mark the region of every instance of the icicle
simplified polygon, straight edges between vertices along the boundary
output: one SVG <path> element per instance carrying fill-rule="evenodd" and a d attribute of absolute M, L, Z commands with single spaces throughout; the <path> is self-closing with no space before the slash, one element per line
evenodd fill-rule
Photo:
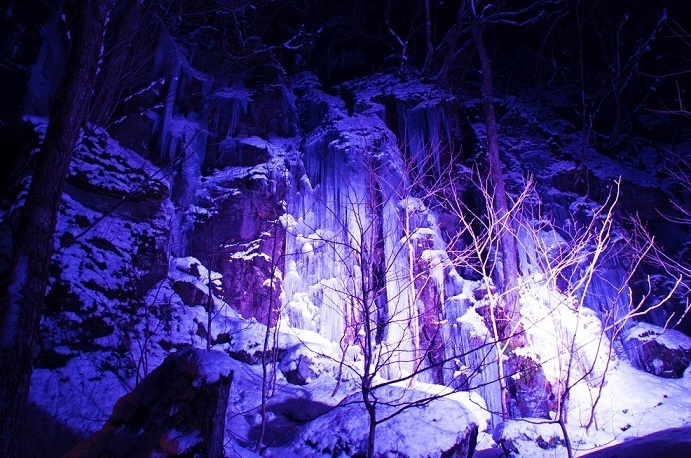
<path fill-rule="evenodd" d="M 417 169 L 418 173 L 423 174 L 430 171 L 434 171 L 440 177 L 442 169 L 442 152 L 449 148 L 453 141 L 450 117 L 446 111 L 446 105 L 433 104 L 423 103 L 411 109 L 405 111 L 398 116 L 406 120 L 404 128 L 405 135 L 404 140 L 411 161 Z"/>
<path fill-rule="evenodd" d="M 414 248 L 410 243 L 413 232 L 420 231 L 429 245 L 423 261 L 433 265 L 428 288 L 437 295 L 437 317 L 431 318 L 430 324 L 444 317 L 445 298 L 461 293 L 464 283 L 449 261 L 436 220 L 420 201 L 416 203 L 419 209 L 409 212 L 399 204 L 410 191 L 403 158 L 396 141 L 375 113 L 345 116 L 340 112 L 323 114 L 323 110 L 339 111 L 334 106 L 318 103 L 327 100 L 316 95 L 313 102 L 303 107 L 309 114 L 317 107 L 324 121 L 318 126 L 309 125 L 312 132 L 301 148 L 302 154 L 291 167 L 293 185 L 289 189 L 287 215 L 282 221 L 286 230 L 286 280 L 283 299 L 289 321 L 293 326 L 307 327 L 316 322 L 320 334 L 334 341 L 355 330 L 348 328 L 353 318 L 359 321 L 362 310 L 351 310 L 362 306 L 360 286 L 363 258 L 357 253 L 380 251 L 384 277 L 370 313 L 375 328 L 379 354 L 388 361 L 379 374 L 393 379 L 416 370 L 416 339 L 413 320 L 418 320 L 419 300 L 416 296 L 414 281 Z M 441 165 L 439 150 L 450 142 L 450 130 L 444 108 L 423 105 L 398 118 L 405 126 L 408 150 L 419 171 L 426 172 L 431 163 L 439 173 Z M 429 145 L 434 145 L 434 160 L 429 157 Z M 455 334 L 449 338 L 460 340 L 461 336 Z M 424 375 L 420 381 L 432 381 Z"/>
<path fill-rule="evenodd" d="M 447 301 L 446 314 L 446 322 L 443 329 L 446 344 L 445 348 L 446 358 L 449 362 L 446 366 L 444 372 L 445 383 L 463 390 L 469 390 L 476 389 L 485 400 L 489 411 L 493 413 L 491 422 L 495 425 L 501 421 L 501 417 L 496 413 L 502 412 L 502 397 L 496 348 L 491 344 L 492 338 L 480 315 L 471 307 L 471 300 L 462 296 L 457 296 Z"/>
<path fill-rule="evenodd" d="M 248 105 L 252 101 L 251 96 L 251 92 L 245 88 L 243 84 L 240 82 L 234 84 L 230 87 L 223 87 L 214 92 L 211 98 L 216 107 L 214 111 L 215 118 L 211 124 L 214 132 L 226 137 L 231 137 L 235 135 L 239 121 L 247 112 Z"/>
<path fill-rule="evenodd" d="M 194 227 L 194 216 L 190 214 L 190 207 L 196 204 L 196 195 L 201 177 L 201 168 L 204 161 L 208 132 L 196 123 L 181 119 L 174 119 L 169 130 L 170 145 L 176 145 L 175 157 L 179 158 L 175 178 L 171 183 L 171 189 L 172 199 L 177 210 L 173 218 L 172 224 L 170 249 L 172 254 L 177 257 L 183 257 L 188 255 L 187 250 L 188 238 Z"/>
<path fill-rule="evenodd" d="M 612 337 L 613 332 L 620 330 L 626 330 L 634 324 L 626 318 L 630 311 L 631 303 L 631 292 L 626 283 L 626 273 L 623 268 L 615 265 L 609 265 L 597 270 L 587 290 L 584 303 L 587 307 L 595 311 L 603 321 L 608 337 Z"/>
<path fill-rule="evenodd" d="M 164 108 L 163 120 L 161 134 L 160 160 L 165 163 L 169 163 L 173 161 L 180 150 L 179 143 L 175 143 L 171 137 L 171 127 L 173 123 L 173 113 L 181 71 L 181 66 L 177 61 L 170 75 L 170 80 Z"/>
<path fill-rule="evenodd" d="M 46 115 L 50 113 L 51 102 L 59 83 L 63 78 L 68 51 L 68 44 L 65 40 L 65 24 L 60 11 L 56 11 L 51 18 L 41 29 L 41 35 L 43 39 L 35 64 L 32 68 L 27 86 L 26 101 L 26 111 L 34 114 Z"/>

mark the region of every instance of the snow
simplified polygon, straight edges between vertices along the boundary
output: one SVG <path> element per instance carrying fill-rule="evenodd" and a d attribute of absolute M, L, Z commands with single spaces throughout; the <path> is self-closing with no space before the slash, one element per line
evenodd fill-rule
<path fill-rule="evenodd" d="M 691 350 L 691 338 L 680 332 L 673 329 L 666 329 L 649 323 L 639 322 L 627 332 L 625 340 L 636 338 L 638 341 L 645 342 L 653 340 L 662 345 L 670 349 Z"/>
<path fill-rule="evenodd" d="M 229 360 L 221 352 L 255 358 L 263 352 L 267 326 L 256 321 L 243 319 L 216 291 L 223 274 L 188 253 L 186 236 L 194 225 L 216 216 L 222 199 L 242 197 L 243 181 L 256 179 L 271 194 L 285 183 L 284 210 L 278 219 L 285 230 L 284 263 L 271 286 L 278 286 L 282 276 L 281 313 L 275 333 L 271 331 L 267 350 L 278 349 L 277 369 L 268 404 L 268 456 L 321 456 L 307 441 L 335 449 L 362 446 L 367 426 L 359 390 L 363 371 L 359 301 L 364 248 L 372 249 L 373 234 L 383 233 L 387 302 L 381 309 L 390 320 L 377 349 L 377 385 L 410 374 L 414 367 L 411 322 L 419 305 L 409 261 L 424 263 L 440 309 L 439 325 L 445 342 L 444 385 L 431 385 L 422 373 L 409 389 L 409 379 L 379 390 L 381 400 L 404 402 L 441 396 L 424 407 L 426 422 L 416 414 L 396 416 L 378 426 L 381 451 L 405 450 L 412 457 L 446 450 L 470 421 L 480 426 L 480 451 L 493 447 L 491 435 L 513 441 L 523 456 L 563 456 L 561 429 L 551 420 L 501 422 L 495 413 L 501 406 L 498 378 L 498 351 L 480 309 L 489 303 L 475 296 L 482 285 L 462 277 L 451 264 L 434 210 L 410 194 L 401 147 L 408 148 L 419 168 L 425 163 L 430 149 L 439 150 L 452 141 L 448 104 L 456 99 L 433 86 L 385 74 L 357 80 L 337 89 L 354 94 L 355 106 L 352 115 L 341 98 L 321 91 L 316 76 L 304 73 L 290 79 L 309 120 L 296 138 L 260 137 L 244 132 L 241 120 L 255 95 L 238 83 L 221 87 L 210 95 L 222 105 L 207 132 L 192 116 L 175 115 L 168 104 L 163 135 L 170 140 L 160 159 L 181 161 L 163 170 L 118 144 L 99 128 L 84 137 L 69 175 L 99 196 L 120 199 L 145 191 L 156 210 L 145 218 L 131 216 L 127 207 L 110 214 L 106 198 L 89 200 L 65 193 L 56 236 L 58 276 L 50 283 L 55 292 L 66 284 L 80 306 L 43 319 L 50 338 L 42 346 L 67 361 L 60 367 L 34 370 L 31 402 L 82 434 L 99 428 L 112 405 L 170 353 L 206 347 L 208 334 L 216 352 L 202 361 L 200 376 L 211 382 L 234 371 L 226 427 L 226 454 L 252 457 L 260 423 L 262 367 Z M 539 269 L 536 257 L 567 245 L 561 225 L 574 215 L 591 216 L 601 207 L 595 200 L 552 187 L 552 177 L 576 171 L 577 147 L 569 143 L 558 161 L 544 149 L 544 142 L 523 133 L 508 137 L 507 158 L 521 158 L 507 168 L 513 185 L 524 183 L 519 163 L 535 165 L 541 195 L 568 209 L 553 230 L 540 230 L 538 248 L 522 233 L 521 313 L 529 344 L 516 352 L 538 361 L 552 387 L 570 387 L 567 430 L 578 454 L 648 433 L 691 423 L 691 371 L 679 380 L 662 379 L 634 369 L 616 355 L 601 322 L 602 311 L 613 306 L 612 294 L 623 285 L 624 271 L 616 259 L 604 267 L 592 285 L 587 307 L 576 308 L 578 297 L 564 296 Z M 269 161 L 249 166 L 226 166 L 201 173 L 209 134 L 227 142 L 267 151 Z M 141 296 L 130 280 L 148 275 L 135 245 L 146 238 L 165 251 L 166 230 L 172 231 L 168 269 Z M 646 185 L 659 186 L 650 174 L 617 166 L 612 160 L 588 150 L 594 173 L 604 180 L 617 176 Z M 626 335 L 655 340 L 670 348 L 691 349 L 691 339 L 678 332 L 639 322 Z M 242 240 L 225 261 L 271 260 L 258 241 Z M 213 315 L 201 304 L 186 304 L 173 287 L 182 281 L 213 301 Z M 305 361 L 313 375 L 300 387 L 287 383 L 284 374 Z M 386 126 L 384 97 L 395 101 L 403 126 Z M 96 336 L 78 334 L 92 320 L 102 320 L 104 331 Z M 378 415 L 385 416 L 396 406 L 379 403 Z M 45 118 L 31 117 L 39 132 L 47 125 Z M 345 397 L 355 404 L 330 410 Z M 472 124 L 479 138 L 485 134 L 483 124 Z M 628 306 L 629 294 L 621 294 L 617 305 Z M 564 126 L 542 126 L 560 136 Z M 376 192 L 371 188 L 376 175 L 381 179 Z M 395 138 L 395 127 L 408 138 Z M 287 106 L 295 101 L 284 91 Z"/>
<path fill-rule="evenodd" d="M 426 393 L 431 397 L 441 397 L 452 400 L 459 403 L 476 417 L 480 431 L 484 431 L 491 426 L 491 416 L 484 400 L 477 392 L 469 391 L 457 391 L 441 385 L 424 383 L 417 381 L 410 388 Z M 397 385 L 408 389 L 406 382 L 399 382 Z"/>
<path fill-rule="evenodd" d="M 431 401 L 424 392 L 391 386 L 376 390 L 377 408 L 377 418 L 383 422 L 377 425 L 376 434 L 375 453 L 379 456 L 405 455 L 412 458 L 419 457 L 436 456 L 452 448 L 458 439 L 462 439 L 479 420 L 458 401 L 443 397 Z M 345 398 L 341 404 L 309 424 L 300 434 L 293 446 L 294 456 L 350 456 L 364 453 L 366 449 L 368 418 L 360 393 Z"/>
<path fill-rule="evenodd" d="M 202 382 L 210 384 L 217 382 L 222 377 L 227 377 L 237 368 L 237 363 L 228 357 L 225 353 L 217 351 L 209 351 L 197 349 L 190 349 L 185 351 L 186 360 L 198 367 L 200 379 L 194 384 Z"/>
<path fill-rule="evenodd" d="M 670 430 L 678 426 L 691 423 L 691 403 L 687 391 L 691 386 L 688 381 L 667 381 L 636 370 L 626 364 L 618 362 L 607 373 L 602 389 L 600 401 L 594 409 L 596 419 L 594 425 L 586 427 L 591 411 L 591 407 L 581 411 L 569 410 L 569 422 L 566 426 L 571 440 L 573 449 L 578 455 L 629 441 L 630 439 L 658 431 Z M 522 419 L 505 422 L 495 432 L 495 439 L 510 439 L 523 455 L 542 457 L 565 456 L 566 452 L 560 427 L 553 421 Z M 555 438 L 556 445 L 546 449 L 545 444 L 539 445 L 538 437 L 541 441 L 549 442 L 550 438 Z M 574 389 L 572 397 L 581 395 L 579 389 Z M 595 393 L 591 393 L 589 399 L 593 399 Z"/>
<path fill-rule="evenodd" d="M 620 444 L 582 456 L 590 458 L 614 458 L 624 456 L 631 458 L 645 458 L 653 456 L 660 456 L 679 457 L 687 455 L 689 450 L 691 450 L 691 427 L 688 426 L 656 432 L 639 438 L 634 438 Z"/>
<path fill-rule="evenodd" d="M 167 455 L 178 455 L 183 453 L 198 443 L 202 442 L 203 438 L 199 432 L 197 431 L 185 433 L 180 432 L 173 429 L 164 433 L 160 443 L 163 453 Z"/>
<path fill-rule="evenodd" d="M 129 392 L 131 387 L 124 385 L 113 372 L 96 371 L 92 360 L 100 355 L 81 355 L 69 361 L 65 368 L 55 369 L 35 369 L 32 375 L 32 382 L 30 392 L 30 400 L 69 427 L 86 435 L 91 434 L 100 429 L 109 416 L 112 408 L 117 400 Z"/>
<path fill-rule="evenodd" d="M 98 189 L 99 193 L 118 198 L 131 197 L 136 194 L 157 193 L 165 193 L 167 185 L 162 180 L 162 170 L 133 151 L 123 147 L 117 142 L 108 136 L 104 129 L 93 126 L 83 136 L 74 153 L 68 173 L 68 182 L 77 181 L 81 184 Z M 36 131 L 43 136 L 48 125 L 48 118 L 37 116 L 26 116 L 26 120 L 34 124 Z"/>

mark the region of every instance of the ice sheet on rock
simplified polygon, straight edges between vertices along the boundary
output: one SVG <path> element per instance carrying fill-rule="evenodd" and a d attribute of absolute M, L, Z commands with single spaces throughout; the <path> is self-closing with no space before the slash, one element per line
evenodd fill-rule
<path fill-rule="evenodd" d="M 193 228 L 194 220 L 188 212 L 191 207 L 197 205 L 197 194 L 201 179 L 201 168 L 205 158 L 208 133 L 199 123 L 178 116 L 171 119 L 167 125 L 167 142 L 161 146 L 162 161 L 171 169 L 168 173 L 171 185 L 172 200 L 175 205 L 174 214 L 172 215 L 171 250 L 174 256 L 187 256 L 187 250 L 188 238 Z"/>

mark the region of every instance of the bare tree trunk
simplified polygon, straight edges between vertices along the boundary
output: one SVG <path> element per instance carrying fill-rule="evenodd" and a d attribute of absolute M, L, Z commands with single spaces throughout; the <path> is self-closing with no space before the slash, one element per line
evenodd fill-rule
<path fill-rule="evenodd" d="M 372 333 L 370 317 L 370 308 L 366 297 L 364 298 L 365 306 L 365 311 L 364 326 L 366 335 L 365 337 L 364 360 L 364 375 L 362 379 L 362 386 L 361 390 L 365 408 L 368 414 L 369 423 L 369 427 L 367 447 L 367 458 L 374 458 L 376 438 L 375 434 L 376 430 L 376 406 L 371 397 L 372 393 L 372 381 L 373 375 L 371 372 L 371 366 L 373 362 Z"/>
<path fill-rule="evenodd" d="M 432 40 L 432 30 L 430 10 L 430 0 L 425 0 L 425 10 L 426 32 L 426 40 L 427 52 L 425 62 L 423 68 L 423 73 L 427 75 L 431 74 L 431 68 L 433 64 L 434 60 L 434 48 Z"/>
<path fill-rule="evenodd" d="M 502 261 L 503 291 L 506 318 L 508 322 L 506 326 L 501 326 L 504 331 L 500 337 L 506 338 L 520 330 L 514 328 L 512 324 L 517 323 L 520 316 L 518 297 L 518 278 L 519 274 L 516 241 L 512 231 L 507 198 L 499 153 L 498 135 L 493 103 L 492 75 L 491 64 L 486 48 L 479 22 L 475 18 L 471 18 L 471 30 L 481 64 L 483 93 L 482 95 L 484 120 L 486 128 L 487 144 L 490 168 L 490 178 L 494 191 L 494 210 L 500 223 L 500 248 Z"/>
<path fill-rule="evenodd" d="M 210 260 L 207 267 L 208 293 L 207 310 L 207 336 L 206 349 L 210 350 L 212 346 L 212 324 L 215 312 L 214 307 L 214 299 L 212 291 L 212 264 L 211 259 L 213 259 L 213 252 L 214 248 L 212 244 L 211 251 L 212 249 L 212 255 L 210 256 Z"/>
<path fill-rule="evenodd" d="M 367 458 L 373 458 L 375 449 L 376 415 L 376 405 L 372 397 L 372 381 L 376 372 L 373 367 L 374 361 L 374 354 L 372 321 L 373 307 L 377 307 L 376 306 L 372 289 L 373 278 L 373 272 L 372 259 L 368 250 L 373 244 L 371 239 L 368 247 L 363 240 L 360 253 L 360 262 L 362 270 L 362 274 L 360 279 L 362 291 L 362 317 L 364 330 L 363 361 L 364 367 L 363 375 L 361 379 L 361 391 L 364 405 L 368 415 L 369 427 L 367 446 Z"/>
<path fill-rule="evenodd" d="M 268 306 L 264 339 L 261 358 L 262 368 L 262 379 L 260 412 L 261 420 L 260 430 L 255 449 L 261 454 L 265 448 L 264 441 L 267 424 L 267 403 L 272 395 L 275 384 L 276 368 L 278 356 L 277 351 L 279 316 L 280 309 L 276 309 L 274 289 L 276 288 L 277 274 L 280 262 L 282 258 L 277 256 L 277 252 L 279 248 L 279 234 L 278 221 L 274 221 L 270 233 L 272 233 L 271 268 L 269 279 Z M 272 337 L 272 323 L 274 323 L 273 339 L 269 339 Z M 271 351 L 271 360 L 267 357 Z M 268 349 L 271 343 L 271 350 Z"/>
<path fill-rule="evenodd" d="M 23 210 L 15 243 L 10 278 L 0 306 L 0 409 L 0 456 L 14 458 L 18 452 L 18 441 L 23 425 L 27 406 L 34 351 L 42 312 L 49 265 L 54 248 L 53 238 L 58 210 L 69 165 L 88 111 L 98 65 L 106 19 L 113 0 L 83 0 L 78 3 L 74 23 L 72 48 L 68 59 L 66 76 L 56 96 L 45 138 Z"/>
<path fill-rule="evenodd" d="M 366 408 L 368 413 L 369 421 L 368 441 L 367 446 L 367 458 L 375 458 L 376 431 L 376 411 L 375 404 L 370 401 L 365 403 Z M 369 394 L 368 394 L 366 399 L 369 399 Z"/>
<path fill-rule="evenodd" d="M 112 40 L 112 45 L 105 56 L 102 72 L 96 86 L 90 119 L 98 125 L 106 127 L 117 107 L 128 80 L 132 77 L 131 59 L 133 55 L 132 47 L 136 45 L 135 39 L 141 26 L 143 11 L 143 2 L 139 0 L 128 0 L 122 9 L 118 23 L 113 29 L 115 36 Z"/>

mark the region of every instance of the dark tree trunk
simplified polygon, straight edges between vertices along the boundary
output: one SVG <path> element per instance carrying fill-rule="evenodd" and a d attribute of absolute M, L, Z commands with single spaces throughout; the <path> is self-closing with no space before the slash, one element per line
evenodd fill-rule
<path fill-rule="evenodd" d="M 505 316 L 506 322 L 501 327 L 504 331 L 500 337 L 509 338 L 512 333 L 520 330 L 514 328 L 520 316 L 518 286 L 519 269 L 518 268 L 516 240 L 512 230 L 508 204 L 499 152 L 498 134 L 493 103 L 492 74 L 491 63 L 486 48 L 479 22 L 475 18 L 471 18 L 471 29 L 481 65 L 483 95 L 482 93 L 483 111 L 486 129 L 487 144 L 490 168 L 490 181 L 493 188 L 494 210 L 497 220 L 501 222 L 500 229 L 500 247 L 503 279 L 502 290 L 504 297 Z"/>
<path fill-rule="evenodd" d="M 369 422 L 369 426 L 367 447 L 367 451 L 366 458 L 375 458 L 376 434 L 376 410 L 375 405 L 372 401 L 364 403 L 367 411 Z M 365 395 L 365 399 L 369 398 L 370 394 L 369 393 Z"/>
<path fill-rule="evenodd" d="M 429 75 L 431 74 L 431 68 L 433 64 L 434 60 L 434 48 L 432 40 L 432 25 L 430 11 L 430 0 L 425 0 L 425 19 L 426 31 L 425 35 L 427 50 L 425 62 L 423 68 L 424 74 Z"/>
<path fill-rule="evenodd" d="M 365 409 L 368 415 L 369 423 L 366 457 L 373 458 L 376 440 L 376 403 L 372 396 L 372 383 L 375 373 L 373 373 L 374 356 L 374 329 L 372 329 L 372 321 L 374 314 L 376 292 L 372 286 L 374 282 L 372 260 L 368 251 L 374 245 L 371 234 L 369 243 L 362 246 L 359 254 L 362 271 L 360 282 L 362 293 L 362 319 L 365 334 L 363 345 L 363 375 L 361 379 L 361 392 Z"/>
<path fill-rule="evenodd" d="M 107 41 L 113 41 L 104 58 L 103 67 L 95 89 L 95 95 L 92 106 L 90 120 L 100 126 L 107 126 L 120 102 L 123 91 L 137 73 L 137 69 L 132 65 L 133 47 L 142 44 L 137 42 L 137 37 L 141 27 L 143 12 L 142 0 L 126 0 L 124 4 L 117 23 L 112 29 L 114 37 Z"/>
<path fill-rule="evenodd" d="M 106 19 L 112 0 L 81 0 L 78 5 L 72 33 L 73 41 L 67 64 L 66 78 L 57 93 L 45 138 L 23 210 L 15 243 L 11 270 L 7 288 L 0 304 L 0 412 L 0 456 L 12 458 L 18 454 L 18 440 L 23 424 L 27 405 L 33 357 L 42 311 L 49 264 L 54 248 L 53 237 L 58 210 L 70 161 L 88 110 L 97 69 Z"/>

